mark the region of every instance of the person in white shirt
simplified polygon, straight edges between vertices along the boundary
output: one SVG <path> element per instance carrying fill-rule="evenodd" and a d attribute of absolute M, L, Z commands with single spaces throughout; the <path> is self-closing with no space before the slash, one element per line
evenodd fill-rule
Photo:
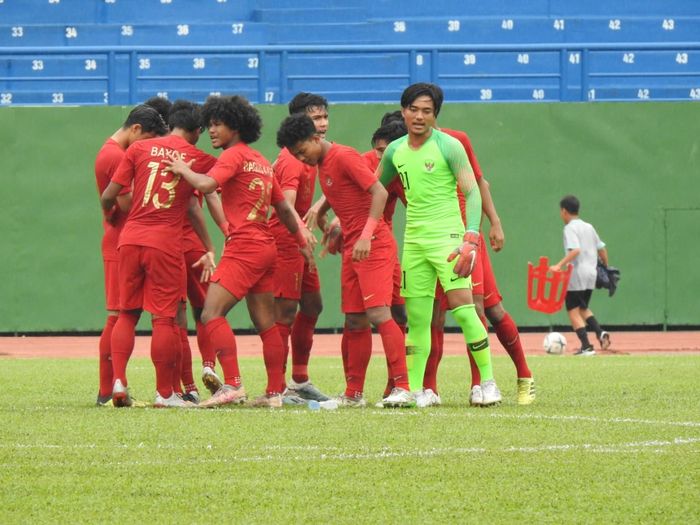
<path fill-rule="evenodd" d="M 587 328 L 595 333 L 602 350 L 608 350 L 611 342 L 609 333 L 602 329 L 589 307 L 592 292 L 595 287 L 597 272 L 596 268 L 598 257 L 608 267 L 608 258 L 606 246 L 601 240 L 593 226 L 579 218 L 580 201 L 574 195 L 566 195 L 560 202 L 560 215 L 564 223 L 564 242 L 565 256 L 556 264 L 549 268 L 553 271 L 560 271 L 571 263 L 573 268 L 565 300 L 568 315 L 573 329 L 581 342 L 581 347 L 574 355 L 595 355 L 595 351 L 588 339 Z"/>

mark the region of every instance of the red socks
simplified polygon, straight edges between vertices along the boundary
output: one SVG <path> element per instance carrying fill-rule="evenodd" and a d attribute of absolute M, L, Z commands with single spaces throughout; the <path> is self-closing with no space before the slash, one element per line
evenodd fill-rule
<path fill-rule="evenodd" d="M 111 357 L 111 340 L 113 329 L 118 319 L 118 315 L 109 315 L 107 319 L 99 340 L 99 396 L 102 397 L 110 396 L 112 392 L 113 382 L 113 371 Z"/>
<path fill-rule="evenodd" d="M 225 384 L 236 387 L 240 386 L 241 382 L 240 373 L 237 356 L 237 348 L 234 334 L 230 326 L 224 317 L 218 317 L 211 320 L 203 326 L 204 338 L 205 345 L 202 352 L 203 356 L 213 356 L 212 362 L 217 355 L 223 370 Z"/>
<path fill-rule="evenodd" d="M 444 338 L 444 329 L 441 327 L 431 326 L 431 348 L 424 375 L 423 386 L 426 389 L 430 389 L 437 393 L 437 370 L 443 354 Z"/>
<path fill-rule="evenodd" d="M 311 317 L 299 311 L 296 316 L 291 332 L 292 362 L 292 379 L 299 384 L 309 380 L 308 373 L 308 363 L 313 341 L 314 330 L 317 322 L 317 317 Z"/>
<path fill-rule="evenodd" d="M 215 368 L 216 354 L 212 352 L 207 344 L 206 332 L 204 325 L 201 321 L 196 321 L 196 333 L 197 341 L 201 357 L 202 357 L 202 363 L 203 367 L 210 367 L 213 371 Z"/>
<path fill-rule="evenodd" d="M 410 391 L 408 379 L 406 360 L 405 340 L 404 335 L 399 326 L 393 319 L 389 319 L 376 327 L 381 337 L 388 364 L 390 378 L 393 382 L 394 386 Z"/>
<path fill-rule="evenodd" d="M 371 329 L 367 329 L 356 331 L 345 330 L 344 332 L 347 348 L 346 386 L 345 395 L 348 397 L 361 397 L 363 393 L 366 371 L 371 357 L 372 349 L 372 336 Z"/>
<path fill-rule="evenodd" d="M 198 391 L 194 380 L 192 369 L 192 353 L 189 341 L 187 328 L 182 327 L 178 327 L 179 335 L 182 346 L 181 378 L 181 380 L 184 386 L 185 392 Z"/>
<path fill-rule="evenodd" d="M 287 364 L 289 351 L 289 339 L 290 335 L 291 327 L 285 324 L 276 321 L 276 325 L 282 341 L 284 352 L 284 371 L 286 372 L 287 368 Z"/>
<path fill-rule="evenodd" d="M 162 397 L 167 398 L 171 396 L 173 392 L 173 379 L 177 375 L 179 382 L 179 374 L 177 368 L 177 354 L 180 344 L 179 338 L 177 337 L 173 318 L 156 318 L 152 320 L 151 357 L 153 363 L 156 371 L 156 388 L 158 392 Z"/>
<path fill-rule="evenodd" d="M 273 326 L 259 334 L 263 344 L 263 354 L 268 380 L 266 391 L 268 395 L 283 393 L 286 388 L 284 369 L 284 347 L 277 326 Z"/>
<path fill-rule="evenodd" d="M 518 328 L 510 315 L 506 312 L 501 321 L 494 325 L 497 336 L 499 340 L 510 356 L 516 368 L 518 378 L 531 378 L 532 374 L 527 364 L 524 352 L 520 341 Z"/>
<path fill-rule="evenodd" d="M 180 332 L 180 327 L 174 323 L 173 326 L 173 340 L 175 343 L 173 347 L 173 356 L 175 360 L 175 366 L 173 370 L 172 386 L 175 393 L 179 394 L 183 393 L 181 380 L 183 363 L 183 354 L 184 350 L 182 344 Z"/>
<path fill-rule="evenodd" d="M 126 370 L 128 361 L 133 351 L 135 340 L 135 327 L 140 316 L 123 311 L 121 311 L 112 330 L 111 343 L 111 350 L 113 374 L 113 381 L 120 379 L 123 385 L 127 387 Z"/>

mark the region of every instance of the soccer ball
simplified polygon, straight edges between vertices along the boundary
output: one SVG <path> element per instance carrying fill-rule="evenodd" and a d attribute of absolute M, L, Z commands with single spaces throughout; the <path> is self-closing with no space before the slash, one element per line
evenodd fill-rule
<path fill-rule="evenodd" d="M 555 332 L 549 332 L 545 337 L 543 342 L 543 346 L 546 352 L 550 354 L 560 355 L 565 353 L 567 343 L 565 337 L 561 333 Z"/>

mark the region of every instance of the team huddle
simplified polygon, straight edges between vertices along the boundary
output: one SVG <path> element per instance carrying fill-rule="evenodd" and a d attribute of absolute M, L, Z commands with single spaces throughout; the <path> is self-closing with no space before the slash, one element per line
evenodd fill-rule
<path fill-rule="evenodd" d="M 201 106 L 192 102 L 152 99 L 132 110 L 122 127 L 107 140 L 96 157 L 95 170 L 104 216 L 103 256 L 105 275 L 107 318 L 100 340 L 100 386 L 96 404 L 123 407 L 136 405 L 129 392 L 126 371 L 135 340 L 135 328 L 143 309 L 152 315 L 151 357 L 156 371 L 155 407 L 212 407 L 238 403 L 273 408 L 316 401 L 347 407 L 366 407 L 365 377 L 372 353 L 372 326 L 379 332 L 386 357 L 388 380 L 378 407 L 426 407 L 441 404 L 436 376 L 442 354 L 445 313 L 449 308 L 463 333 L 471 366 L 470 405 L 487 407 L 502 402 L 494 377 L 486 323 L 488 319 L 516 367 L 518 404 L 529 404 L 535 400 L 535 388 L 515 323 L 503 307 L 481 230 L 482 213 L 490 220 L 489 241 L 495 252 L 503 247 L 504 237 L 496 209 L 466 133 L 439 128 L 436 121 L 444 99 L 440 87 L 422 82 L 408 87 L 401 96 L 401 110 L 386 114 L 372 138 L 372 150 L 364 153 L 326 139 L 329 126 L 328 102 L 319 95 L 300 93 L 289 102 L 289 114 L 277 130 L 278 157 L 272 165 L 250 145 L 260 138 L 262 122 L 256 109 L 241 96 L 212 96 Z M 345 392 L 332 399 L 314 386 L 307 372 L 316 322 L 322 310 L 321 285 L 314 261 L 317 227 L 322 233 L 323 252 L 341 255 L 341 308 L 346 317 L 340 347 L 345 377 Z M 249 401 L 239 368 L 235 335 L 225 315 L 244 298 L 261 343 L 267 377 L 265 393 Z M 191 349 L 187 335 L 186 300 L 191 304 L 202 362 L 202 381 L 212 396 L 201 400 L 193 375 Z M 406 205 L 406 224 L 401 262 L 391 226 L 397 199 Z M 202 212 L 203 200 L 227 241 L 218 261 Z M 208 130 L 213 148 L 223 150 L 218 159 L 195 147 L 203 130 Z M 324 196 L 313 203 L 316 179 Z M 286 376 L 290 348 L 292 365 L 289 381 Z"/>

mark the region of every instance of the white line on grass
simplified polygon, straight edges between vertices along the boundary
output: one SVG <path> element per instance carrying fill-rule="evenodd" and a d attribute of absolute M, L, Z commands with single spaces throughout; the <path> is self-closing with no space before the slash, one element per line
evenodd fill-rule
<path fill-rule="evenodd" d="M 355 452 L 339 452 L 339 447 L 298 446 L 300 447 L 264 446 L 261 450 L 262 454 L 240 456 L 182 459 L 167 456 L 164 460 L 126 460 L 109 461 L 102 458 L 99 463 L 105 466 L 132 466 L 182 464 L 234 464 L 238 462 L 263 462 L 270 461 L 281 462 L 343 460 L 376 460 L 402 458 L 428 458 L 432 457 L 492 453 L 523 453 L 580 451 L 598 453 L 639 453 L 647 451 L 659 452 L 668 447 L 700 443 L 700 438 L 677 437 L 669 440 L 655 440 L 635 442 L 603 444 L 555 444 L 530 447 L 508 447 L 496 448 L 474 447 L 452 447 L 409 450 L 393 450 L 387 447 L 377 451 Z M 149 446 L 142 443 L 133 446 L 115 447 L 106 445 L 86 444 L 63 445 L 39 444 L 3 444 L 0 448 L 31 449 L 110 449 L 118 448 L 155 449 L 172 447 Z M 35 466 L 63 465 L 74 461 L 70 459 L 54 461 L 34 463 Z M 0 465 L 7 468 L 16 467 L 13 463 L 8 462 Z M 201 449 L 205 447 L 191 447 L 183 446 L 179 448 Z M 264 453 L 270 450 L 277 450 L 279 454 Z M 290 455 L 290 451 L 302 452 L 302 454 Z M 219 450 L 213 450 L 210 454 L 217 454 Z M 212 449 L 210 444 L 206 449 Z"/>

